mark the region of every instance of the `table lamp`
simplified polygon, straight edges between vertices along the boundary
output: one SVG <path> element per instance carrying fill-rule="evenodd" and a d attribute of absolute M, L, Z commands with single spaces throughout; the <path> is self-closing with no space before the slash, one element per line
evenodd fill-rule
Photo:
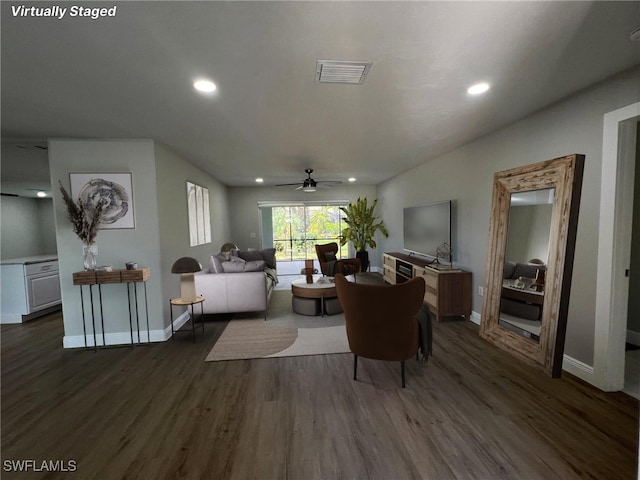
<path fill-rule="evenodd" d="M 172 265 L 171 273 L 176 273 L 181 274 L 181 298 L 185 301 L 194 301 L 196 298 L 194 272 L 202 270 L 201 264 L 195 259 L 191 257 L 181 257 Z"/>

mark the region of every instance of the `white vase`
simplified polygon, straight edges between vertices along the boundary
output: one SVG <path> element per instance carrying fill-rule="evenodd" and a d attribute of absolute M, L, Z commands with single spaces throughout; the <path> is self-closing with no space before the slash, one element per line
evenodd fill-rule
<path fill-rule="evenodd" d="M 91 271 L 95 270 L 96 266 L 97 247 L 94 243 L 90 245 L 83 245 L 83 263 L 85 271 Z"/>

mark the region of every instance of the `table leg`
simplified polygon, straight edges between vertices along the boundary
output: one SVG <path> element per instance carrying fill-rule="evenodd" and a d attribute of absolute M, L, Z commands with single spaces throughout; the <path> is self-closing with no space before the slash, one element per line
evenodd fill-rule
<path fill-rule="evenodd" d="M 130 292 L 129 283 L 126 284 L 127 292 L 129 310 L 129 314 L 130 328 L 131 343 L 132 347 L 134 346 L 133 331 L 133 323 L 131 309 L 131 297 Z"/>
<path fill-rule="evenodd" d="M 191 316 L 192 334 L 192 340 L 194 344 L 195 342 L 195 327 L 194 308 L 192 303 L 191 306 Z"/>
<path fill-rule="evenodd" d="M 144 287 L 145 305 L 146 318 L 147 330 L 148 343 L 150 343 L 150 336 L 149 319 L 148 308 L 147 291 L 146 282 L 143 282 Z"/>
<path fill-rule="evenodd" d="M 92 285 L 89 286 L 90 294 L 91 307 L 92 319 L 93 334 L 94 340 L 94 352 L 97 351 L 97 341 L 95 327 L 95 317 L 94 306 L 92 289 Z"/>
<path fill-rule="evenodd" d="M 140 336 L 139 313 L 138 306 L 137 287 L 137 283 L 133 282 L 134 293 L 135 313 L 136 317 L 137 339 L 138 346 L 141 343 Z"/>
<path fill-rule="evenodd" d="M 84 340 L 85 348 L 87 348 L 87 337 L 86 328 L 85 309 L 84 304 L 83 289 L 81 284 L 80 286 L 81 306 L 82 312 L 83 326 Z"/>
<path fill-rule="evenodd" d="M 98 283 L 99 297 L 100 308 L 101 322 L 102 332 L 103 342 L 103 346 L 106 346 L 106 342 L 104 326 L 103 306 L 102 305 L 101 285 L 99 284 Z"/>
<path fill-rule="evenodd" d="M 170 307 L 171 329 L 172 335 L 171 334 L 172 341 L 174 338 L 174 333 L 173 314 L 173 305 L 170 300 Z"/>

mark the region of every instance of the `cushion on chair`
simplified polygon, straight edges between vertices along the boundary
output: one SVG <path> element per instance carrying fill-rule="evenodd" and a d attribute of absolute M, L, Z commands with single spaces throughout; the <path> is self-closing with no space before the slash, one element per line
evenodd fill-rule
<path fill-rule="evenodd" d="M 333 252 L 328 252 L 324 254 L 324 258 L 325 262 L 335 262 L 337 259 L 336 254 Z"/>

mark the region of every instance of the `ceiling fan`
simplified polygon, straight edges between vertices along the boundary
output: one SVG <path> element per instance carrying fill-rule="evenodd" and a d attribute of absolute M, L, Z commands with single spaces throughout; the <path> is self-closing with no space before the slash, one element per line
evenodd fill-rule
<path fill-rule="evenodd" d="M 337 181 L 325 180 L 317 181 L 312 178 L 311 175 L 314 169 L 308 168 L 304 171 L 309 176 L 301 182 L 285 184 L 278 184 L 275 186 L 297 186 L 296 191 L 301 189 L 306 192 L 315 192 L 317 188 L 330 188 L 334 186 L 342 183 L 342 181 Z"/>

